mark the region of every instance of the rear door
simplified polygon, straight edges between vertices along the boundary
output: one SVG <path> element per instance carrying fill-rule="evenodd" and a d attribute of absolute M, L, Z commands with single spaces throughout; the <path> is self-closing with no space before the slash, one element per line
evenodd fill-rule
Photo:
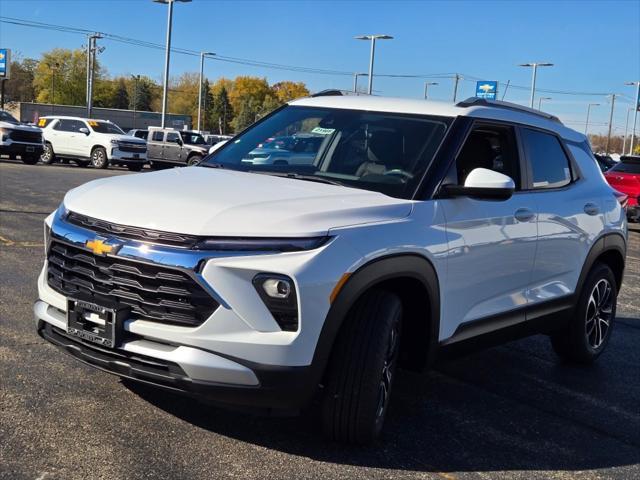
<path fill-rule="evenodd" d="M 163 156 L 164 136 L 164 132 L 161 130 L 150 130 L 149 135 L 147 141 L 147 155 L 149 160 L 153 161 L 153 160 L 157 161 L 162 160 Z"/>
<path fill-rule="evenodd" d="M 50 141 L 53 147 L 54 151 L 57 155 L 77 155 L 78 150 L 75 141 L 78 135 L 76 121 L 71 119 L 59 119 L 55 125 L 53 125 L 52 130 L 53 135 L 51 136 Z"/>
<path fill-rule="evenodd" d="M 505 124 L 477 122 L 465 142 L 447 178 L 447 183 L 463 185 L 467 175 L 476 168 L 485 168 L 505 174 L 515 180 L 516 192 L 508 200 L 492 200 L 467 197 L 457 197 L 438 200 L 444 211 L 448 244 L 446 289 L 443 304 L 442 338 L 447 338 L 463 325 L 473 328 L 479 325 L 478 321 L 496 319 L 498 315 L 504 316 L 502 322 L 517 323 L 525 320 L 524 308 L 527 304 L 527 294 L 536 251 L 537 232 L 536 219 L 537 211 L 534 198 L 522 188 L 526 183 L 515 127 Z M 490 330 L 498 327 L 495 322 L 481 323 Z"/>

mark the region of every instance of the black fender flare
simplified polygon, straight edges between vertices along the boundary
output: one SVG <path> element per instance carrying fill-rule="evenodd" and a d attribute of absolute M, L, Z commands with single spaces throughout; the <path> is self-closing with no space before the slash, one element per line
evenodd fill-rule
<path fill-rule="evenodd" d="M 369 289 L 382 282 L 396 278 L 407 277 L 420 281 L 428 293 L 429 310 L 424 320 L 429 322 L 429 345 L 425 346 L 428 357 L 427 362 L 431 361 L 435 358 L 440 328 L 440 290 L 436 271 L 431 262 L 423 256 L 416 254 L 398 254 L 375 259 L 357 269 L 347 280 L 332 303 L 322 328 L 315 350 L 312 363 L 312 369 L 318 383 L 321 381 L 332 351 L 333 345 L 344 320 L 354 303 Z"/>
<path fill-rule="evenodd" d="M 586 280 L 587 276 L 600 256 L 609 251 L 616 251 L 623 257 L 623 262 L 626 257 L 626 241 L 623 235 L 617 232 L 608 233 L 598 238 L 588 253 L 582 268 L 576 287 L 574 294 L 577 297 L 580 293 Z M 621 274 L 620 281 L 621 281 L 623 271 Z"/>

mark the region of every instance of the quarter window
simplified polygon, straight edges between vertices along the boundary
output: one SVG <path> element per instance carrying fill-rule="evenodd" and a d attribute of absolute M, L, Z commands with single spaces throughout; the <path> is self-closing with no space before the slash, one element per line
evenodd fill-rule
<path fill-rule="evenodd" d="M 559 188 L 567 185 L 572 181 L 571 170 L 569 160 L 557 137 L 551 134 L 525 128 L 522 132 L 524 149 L 532 172 L 532 185 L 534 189 L 538 189 Z"/>

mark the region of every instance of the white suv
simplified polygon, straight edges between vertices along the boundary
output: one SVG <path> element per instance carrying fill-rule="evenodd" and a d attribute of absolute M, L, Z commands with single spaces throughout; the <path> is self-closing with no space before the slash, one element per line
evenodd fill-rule
<path fill-rule="evenodd" d="M 42 128 L 45 143 L 41 161 L 46 164 L 51 164 L 58 158 L 64 158 L 74 160 L 79 166 L 86 166 L 90 164 L 96 168 L 107 168 L 109 164 L 126 166 L 133 171 L 140 171 L 144 166 L 147 160 L 147 146 L 144 140 L 126 134 L 115 124 L 109 121 L 88 119 L 64 116 L 46 116 L 39 119 L 38 126 Z"/>
<path fill-rule="evenodd" d="M 325 432 L 333 439 L 368 443 L 380 433 L 397 366 L 420 371 L 445 351 L 541 332 L 550 335 L 553 347 L 562 358 L 589 363 L 600 355 L 610 339 L 624 267 L 627 238 L 626 214 L 600 172 L 585 136 L 540 112 L 505 103 L 473 99 L 454 105 L 426 101 L 326 94 L 292 102 L 264 118 L 205 159 L 200 166 L 92 181 L 69 192 L 58 210 L 46 219 L 46 261 L 38 281 L 39 299 L 33 308 L 39 334 L 79 360 L 114 374 L 179 391 L 202 395 L 223 405 L 260 407 L 273 410 L 297 410 L 319 397 Z M 312 163 L 304 165 L 249 165 L 242 160 L 265 139 L 300 133 L 323 134 Z"/>

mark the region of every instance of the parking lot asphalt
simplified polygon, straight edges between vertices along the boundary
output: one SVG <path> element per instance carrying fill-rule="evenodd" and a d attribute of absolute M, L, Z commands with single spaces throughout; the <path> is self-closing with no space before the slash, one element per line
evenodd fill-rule
<path fill-rule="evenodd" d="M 125 170 L 99 171 L 72 166 L 31 166 L 0 160 L 0 479 L 46 479 L 239 478 L 246 479 L 349 478 L 438 478 L 443 479 L 508 478 L 640 478 L 640 225 L 632 225 L 624 284 L 619 297 L 617 322 L 608 349 L 593 367 L 573 367 L 558 362 L 545 336 L 528 338 L 448 362 L 423 375 L 400 373 L 382 440 L 375 447 L 357 448 L 326 442 L 318 432 L 313 415 L 291 418 L 267 418 L 217 409 L 183 397 L 132 384 L 83 365 L 41 340 L 35 332 L 31 305 L 37 296 L 36 279 L 43 261 L 42 220 L 55 209 L 68 189 L 98 177 L 128 174 Z"/>

